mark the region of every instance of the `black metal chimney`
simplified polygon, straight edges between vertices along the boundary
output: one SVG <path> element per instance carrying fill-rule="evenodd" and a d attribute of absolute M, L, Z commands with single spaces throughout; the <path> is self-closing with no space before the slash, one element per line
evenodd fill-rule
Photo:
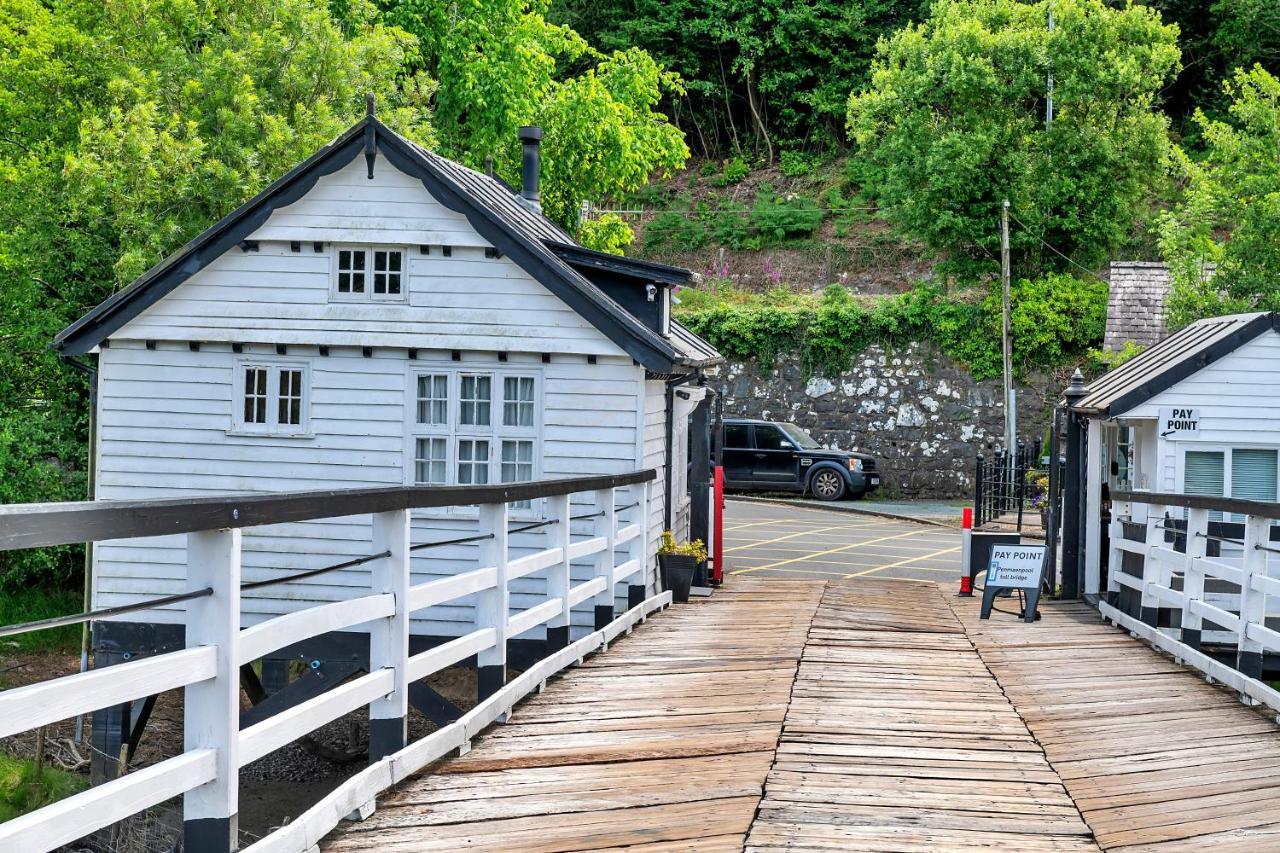
<path fill-rule="evenodd" d="M 540 141 L 544 135 L 540 127 L 533 126 L 524 126 L 519 128 L 518 135 L 523 147 L 522 170 L 522 183 L 521 198 L 526 207 L 541 212 L 539 184 L 540 164 Z"/>

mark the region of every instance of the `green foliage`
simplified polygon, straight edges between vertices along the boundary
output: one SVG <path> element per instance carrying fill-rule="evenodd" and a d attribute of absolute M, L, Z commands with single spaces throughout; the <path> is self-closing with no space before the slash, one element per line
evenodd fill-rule
<path fill-rule="evenodd" d="M 80 792 L 88 787 L 88 777 L 48 766 L 38 772 L 33 761 L 0 754 L 0 824 Z"/>
<path fill-rule="evenodd" d="M 24 589 L 16 589 L 0 594 L 0 626 L 57 617 L 82 612 L 83 600 L 80 591 L 58 590 L 51 591 L 39 588 Z M 21 650 L 66 652 L 80 648 L 81 626 L 74 625 L 22 634 L 4 641 L 13 643 Z"/>
<path fill-rule="evenodd" d="M 774 139 L 809 141 L 827 147 L 839 145 L 839 126 L 848 89 L 864 83 L 877 40 L 919 16 L 930 0 L 607 0 L 558 0 L 553 15 L 607 48 L 636 46 L 644 49 L 683 78 L 688 92 L 673 109 L 705 154 L 749 151 L 773 159 Z"/>
<path fill-rule="evenodd" d="M 662 555 L 675 555 L 692 557 L 699 563 L 705 562 L 708 555 L 704 542 L 699 538 L 688 542 L 678 542 L 671 530 L 664 530 L 661 535 L 661 539 L 657 554 Z"/>
<path fill-rule="evenodd" d="M 926 23 L 905 28 L 881 43 L 869 88 L 849 97 L 847 125 L 873 180 L 869 188 L 905 233 L 948 255 L 970 274 L 991 270 L 997 252 L 1000 200 L 1009 198 L 1014 213 L 1013 244 L 1017 270 L 1037 273 L 1063 268 L 1064 260 L 1042 248 L 1046 242 L 1084 265 L 1098 264 L 1130 231 L 1144 201 L 1161 181 L 1169 151 L 1166 118 L 1154 110 L 1155 95 L 1178 67 L 1177 31 L 1146 6 L 1111 8 L 1100 0 L 1051 0 L 1057 29 L 1050 32 L 1045 26 L 1050 0 L 937 0 Z M 1052 67 L 1055 84 L 1055 121 L 1045 130 L 1042 109 L 1046 76 Z"/>
<path fill-rule="evenodd" d="M 644 239 L 646 250 L 667 248 L 682 252 L 695 251 L 707 245 L 708 235 L 704 223 L 678 210 L 669 210 L 659 214 L 644 227 Z"/>
<path fill-rule="evenodd" d="M 716 181 L 718 186 L 736 185 L 746 178 L 750 172 L 750 167 L 742 157 L 733 157 L 726 161 L 720 179 Z"/>
<path fill-rule="evenodd" d="M 609 213 L 601 216 L 597 219 L 589 219 L 579 223 L 578 239 L 585 247 L 617 255 L 623 255 L 627 247 L 633 243 L 635 236 L 629 225 L 616 214 Z"/>
<path fill-rule="evenodd" d="M 796 150 L 784 150 L 780 156 L 780 169 L 783 175 L 789 177 L 802 177 L 811 173 L 814 167 L 814 160 L 813 156 L 802 151 Z"/>
<path fill-rule="evenodd" d="M 1280 310 L 1280 157 L 1280 80 L 1259 67 L 1238 73 L 1226 86 L 1231 100 L 1227 121 L 1211 120 L 1201 111 L 1196 116 L 1207 151 L 1200 162 L 1182 154 L 1178 160 L 1187 187 L 1179 206 L 1162 216 L 1159 226 L 1161 249 L 1170 267 L 1173 284 L 1168 306 L 1171 326 L 1178 328 L 1198 318 L 1254 310 Z"/>
<path fill-rule="evenodd" d="M 373 22 L 367 9 L 344 33 L 316 0 L 282 0 L 270 4 L 241 0 L 213 4 L 152 0 L 72 0 L 50 5 L 32 0 L 0 0 L 0 222 L 0 288 L 0 501 L 18 502 L 84 499 L 87 407 L 85 378 L 57 361 L 47 345 L 58 330 L 329 140 L 362 113 L 365 92 L 376 93 L 385 119 L 424 142 L 432 140 L 416 79 L 401 74 L 415 41 L 406 33 Z M 54 586 L 73 582 L 81 561 L 70 548 L 0 554 L 0 591 L 39 581 Z"/>
<path fill-rule="evenodd" d="M 849 367 L 851 358 L 872 343 L 894 348 L 912 341 L 932 341 L 944 353 L 969 368 L 978 379 L 998 376 L 1003 368 L 1000 347 L 1000 299 L 994 291 L 976 302 L 945 298 L 937 288 L 923 284 L 902 296 L 861 300 L 839 285 L 831 285 L 819 296 L 771 292 L 765 295 L 745 294 L 725 287 L 716 295 L 684 291 L 679 320 L 718 347 L 731 360 L 753 360 L 769 368 L 782 353 L 796 353 L 807 370 L 835 376 Z M 1015 364 L 1020 371 L 1058 366 L 1080 358 L 1100 342 L 1105 327 L 1106 285 L 1098 280 L 1056 275 L 1035 281 L 1020 280 L 1013 286 L 1013 333 Z"/>
<path fill-rule="evenodd" d="M 604 54 L 595 50 L 573 29 L 547 21 L 545 0 L 465 0 L 447 4 L 432 0 L 384 0 L 386 19 L 419 37 L 420 55 L 414 67 L 422 68 L 437 82 L 436 121 L 444 153 L 479 169 L 491 156 L 500 174 L 519 175 L 520 147 L 515 133 L 520 125 L 537 124 L 544 128 L 542 204 L 550 217 L 567 226 L 574 226 L 582 199 L 600 199 L 640 188 L 655 174 L 667 175 L 684 164 L 689 154 L 683 135 L 656 107 L 664 97 L 678 98 L 684 91 L 677 75 L 663 69 L 648 53 L 628 45 Z"/>
<path fill-rule="evenodd" d="M 818 208 L 814 200 L 805 196 L 793 195 L 783 198 L 778 196 L 769 185 L 763 185 L 757 196 L 751 212 L 750 225 L 759 239 L 756 249 L 785 241 L 809 236 L 817 230 L 824 218 L 824 212 Z"/>

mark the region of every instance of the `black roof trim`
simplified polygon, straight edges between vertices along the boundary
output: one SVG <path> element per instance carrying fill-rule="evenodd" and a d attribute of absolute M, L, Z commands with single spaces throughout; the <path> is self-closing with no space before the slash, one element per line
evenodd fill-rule
<path fill-rule="evenodd" d="M 52 347 L 67 355 L 78 355 L 87 353 L 128 322 L 260 227 L 275 209 L 291 204 L 304 196 L 321 177 L 341 169 L 357 157 L 364 148 L 363 131 L 367 119 L 353 127 L 271 184 L 251 199 L 157 264 L 129 285 L 102 302 L 55 336 Z"/>
<path fill-rule="evenodd" d="M 462 168 L 425 151 L 392 131 L 375 118 L 367 117 L 160 263 L 124 289 L 104 301 L 57 335 L 52 346 L 67 355 L 79 355 L 88 351 L 261 226 L 274 210 L 299 200 L 323 176 L 343 168 L 366 149 L 365 131 L 373 130 L 377 149 L 393 166 L 421 180 L 429 192 L 449 208 L 463 214 L 483 236 L 648 370 L 669 372 L 687 369 L 690 365 L 680 349 L 641 323 L 543 244 L 490 205 L 441 163 L 461 174 Z M 547 232 L 558 231 L 547 222 Z"/>
<path fill-rule="evenodd" d="M 546 240 L 547 247 L 564 261 L 577 268 L 586 268 L 604 271 L 645 282 L 653 282 L 671 285 L 685 285 L 693 278 L 691 270 L 665 264 L 601 252 L 575 245 Z"/>
<path fill-rule="evenodd" d="M 1075 410 L 1110 418 L 1119 417 L 1200 371 L 1268 331 L 1280 331 L 1280 313 L 1258 313 L 1204 319 L 1190 325 L 1089 384 L 1083 397 L 1076 406 Z"/>

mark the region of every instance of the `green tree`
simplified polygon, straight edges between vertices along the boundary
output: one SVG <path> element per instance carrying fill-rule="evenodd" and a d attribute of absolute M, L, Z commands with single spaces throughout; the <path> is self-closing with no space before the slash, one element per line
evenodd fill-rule
<path fill-rule="evenodd" d="M 869 188 L 904 232 L 947 254 L 965 274 L 991 270 L 997 252 L 1000 201 L 1010 199 L 1015 218 L 1014 245 L 1020 275 L 1062 267 L 1064 260 L 1043 247 L 1048 244 L 1085 266 L 1096 264 L 1130 232 L 1142 203 L 1162 181 L 1169 152 L 1167 118 L 1154 109 L 1155 95 L 1178 66 L 1177 31 L 1144 6 L 1111 9 L 1100 0 L 1051 0 L 1057 28 L 1047 30 L 1048 0 L 938 0 L 927 22 L 908 27 L 881 43 L 868 90 L 852 94 L 848 103 L 848 128 L 871 179 Z M 1046 76 L 1053 69 L 1055 118 L 1050 130 L 1044 124 Z"/>
<path fill-rule="evenodd" d="M 1202 160 L 1183 155 L 1177 159 L 1187 187 L 1179 204 L 1163 216 L 1159 224 L 1160 244 L 1174 280 L 1169 302 L 1170 324 L 1177 328 L 1202 317 L 1252 310 L 1280 310 L 1280 156 L 1280 80 L 1260 67 L 1238 72 L 1225 86 L 1230 103 L 1226 120 L 1212 120 L 1199 110 L 1195 116 L 1206 148 Z"/>
<path fill-rule="evenodd" d="M 641 47 L 682 77 L 688 91 L 672 111 L 704 154 L 715 155 L 747 150 L 772 160 L 780 146 L 802 144 L 825 148 L 839 146 L 839 131 L 848 90 L 864 82 L 879 38 L 923 14 L 927 0 L 597 0 L 557 0 L 553 15 L 607 48 Z"/>
<path fill-rule="evenodd" d="M 546 21 L 546 0 L 467 0 L 446 4 L 431 0 L 386 0 L 386 19 L 419 36 L 421 66 L 440 85 L 436 99 L 436 120 L 443 152 L 478 169 L 491 157 L 498 172 L 513 180 L 519 174 L 520 149 L 516 134 L 518 126 L 537 123 L 547 131 L 542 145 L 544 211 L 563 225 L 575 226 L 581 202 L 638 189 L 656 174 L 666 175 L 684 164 L 689 155 L 682 133 L 656 108 L 665 95 L 682 93 L 679 77 L 663 69 L 643 50 L 596 51 L 571 28 Z"/>
<path fill-rule="evenodd" d="M 362 113 L 365 92 L 376 92 L 388 120 L 423 141 L 431 141 L 424 107 L 416 99 L 430 87 L 401 73 L 416 42 L 411 36 L 365 17 L 345 34 L 316 0 L 222 0 L 212 3 L 177 0 L 0 0 L 0 222 L 0 419 L 0 503 L 78 499 L 85 497 L 86 384 L 82 374 L 60 363 L 47 347 L 54 333 L 333 137 Z M 0 588 L 38 579 L 46 584 L 68 579 L 77 566 L 66 549 L 52 552 L 14 552 L 0 558 Z"/>

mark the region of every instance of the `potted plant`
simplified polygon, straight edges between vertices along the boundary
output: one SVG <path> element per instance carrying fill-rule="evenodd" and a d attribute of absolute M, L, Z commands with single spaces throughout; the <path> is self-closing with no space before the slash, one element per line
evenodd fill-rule
<path fill-rule="evenodd" d="M 673 602 L 688 602 L 690 589 L 698 566 L 706 561 L 707 553 L 704 543 L 700 540 L 683 543 L 677 542 L 671 530 L 667 530 L 662 533 L 660 546 L 657 553 L 664 587 L 672 592 Z"/>

